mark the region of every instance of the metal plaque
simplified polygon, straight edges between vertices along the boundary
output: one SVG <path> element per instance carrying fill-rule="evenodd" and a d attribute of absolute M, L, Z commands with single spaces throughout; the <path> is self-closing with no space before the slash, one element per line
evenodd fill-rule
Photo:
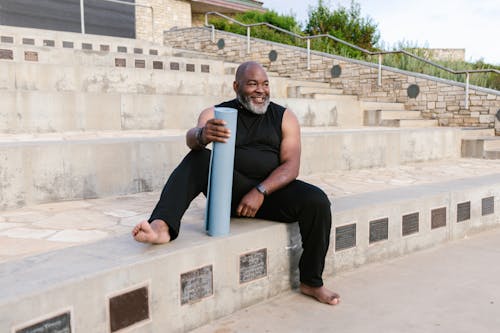
<path fill-rule="evenodd" d="M 411 84 L 407 89 L 407 94 L 409 98 L 416 98 L 419 94 L 420 90 L 418 85 L 414 84 Z"/>
<path fill-rule="evenodd" d="M 356 223 L 348 225 L 336 227 L 335 232 L 335 251 L 338 251 L 354 247 L 356 246 Z"/>
<path fill-rule="evenodd" d="M 465 202 L 457 204 L 457 222 L 460 222 L 465 221 L 470 219 L 470 215 L 471 205 L 470 201 L 466 202 Z"/>
<path fill-rule="evenodd" d="M 186 71 L 189 72 L 195 72 L 195 64 L 186 64 Z"/>
<path fill-rule="evenodd" d="M 146 286 L 115 296 L 109 299 L 110 328 L 112 333 L 119 330 L 130 326 L 141 321 L 149 319 L 149 297 L 148 288 Z"/>
<path fill-rule="evenodd" d="M 24 53 L 26 62 L 27 61 L 32 61 L 37 62 L 38 60 L 38 53 L 34 51 L 25 51 Z"/>
<path fill-rule="evenodd" d="M 16 330 L 15 333 L 71 333 L 71 317 L 70 312 L 65 312 L 65 313 L 43 320 L 35 324 Z"/>
<path fill-rule="evenodd" d="M 270 51 L 268 56 L 270 61 L 273 62 L 277 60 L 278 56 L 278 55 L 277 51 L 273 50 Z"/>
<path fill-rule="evenodd" d="M 402 219 L 402 235 L 404 236 L 416 233 L 420 232 L 419 231 L 419 214 L 417 211 L 416 213 L 408 214 L 403 216 Z"/>
<path fill-rule="evenodd" d="M 497 121 L 498 119 L 500 122 L 500 109 L 499 109 L 496 114 Z"/>
<path fill-rule="evenodd" d="M 11 45 L 14 41 L 13 37 L 11 36 L 1 36 L 0 38 L 0 42 L 3 43 L 11 43 Z"/>
<path fill-rule="evenodd" d="M 4 49 L 0 49 L 0 59 L 2 59 L 13 60 L 13 52 L 12 50 Z"/>
<path fill-rule="evenodd" d="M 44 40 L 43 43 L 44 46 L 54 47 L 55 45 L 55 41 L 53 40 Z"/>
<path fill-rule="evenodd" d="M 221 38 L 221 39 L 218 40 L 217 45 L 217 46 L 219 50 L 224 49 L 225 45 L 225 40 Z"/>
<path fill-rule="evenodd" d="M 177 62 L 170 62 L 170 70 L 179 70 L 180 68 L 180 64 Z"/>
<path fill-rule="evenodd" d="M 63 41 L 62 43 L 62 47 L 65 48 L 74 48 L 74 43 L 70 41 Z"/>
<path fill-rule="evenodd" d="M 93 48 L 92 44 L 90 43 L 82 43 L 82 50 L 92 50 Z"/>
<path fill-rule="evenodd" d="M 22 44 L 27 45 L 33 45 L 35 44 L 35 40 L 32 38 L 23 38 L 22 40 Z"/>
<path fill-rule="evenodd" d="M 100 47 L 100 51 L 105 52 L 109 52 L 110 50 L 110 46 L 108 45 L 101 44 Z"/>
<path fill-rule="evenodd" d="M 126 59 L 124 58 L 115 58 L 115 67 L 126 67 Z"/>
<path fill-rule="evenodd" d="M 181 305 L 195 302 L 207 297 L 213 295 L 213 269 L 212 264 L 204 267 L 188 272 L 181 274 L 180 278 L 181 286 Z"/>
<path fill-rule="evenodd" d="M 431 229 L 433 229 L 446 226 L 446 207 L 441 207 L 443 208 L 439 208 L 431 210 Z"/>
<path fill-rule="evenodd" d="M 137 59 L 135 61 L 135 68 L 145 68 L 145 60 L 141 60 Z"/>
<path fill-rule="evenodd" d="M 117 52 L 122 53 L 127 53 L 127 47 L 122 46 L 118 46 L 117 48 Z"/>
<path fill-rule="evenodd" d="M 334 65 L 331 69 L 331 76 L 334 78 L 340 77 L 342 71 L 340 65 Z"/>
<path fill-rule="evenodd" d="M 209 73 L 210 71 L 210 66 L 208 65 L 201 65 L 201 72 L 205 73 Z"/>
<path fill-rule="evenodd" d="M 163 69 L 163 62 L 161 61 L 153 61 L 153 69 Z"/>
<path fill-rule="evenodd" d="M 265 248 L 256 251 L 240 255 L 239 279 L 240 283 L 245 283 L 251 281 L 267 276 L 267 249 Z"/>
<path fill-rule="evenodd" d="M 143 49 L 141 48 L 134 48 L 134 54 L 143 54 Z"/>
<path fill-rule="evenodd" d="M 375 221 L 370 221 L 369 228 L 370 228 L 369 233 L 369 243 L 372 243 L 388 239 L 388 223 L 389 219 L 387 218 L 381 218 L 383 219 L 373 220 Z"/>
<path fill-rule="evenodd" d="M 494 214 L 495 209 L 494 208 L 494 196 L 490 196 L 492 197 L 483 198 L 482 201 L 482 216 L 492 214 Z"/>
<path fill-rule="evenodd" d="M 158 55 L 158 50 L 152 49 L 150 49 L 149 52 L 150 55 Z"/>

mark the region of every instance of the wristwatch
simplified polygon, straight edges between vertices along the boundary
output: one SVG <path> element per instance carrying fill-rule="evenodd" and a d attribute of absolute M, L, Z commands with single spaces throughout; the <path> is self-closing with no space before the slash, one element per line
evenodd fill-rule
<path fill-rule="evenodd" d="M 258 191 L 265 196 L 267 196 L 267 192 L 266 188 L 261 184 L 258 184 L 256 187 L 257 191 Z"/>

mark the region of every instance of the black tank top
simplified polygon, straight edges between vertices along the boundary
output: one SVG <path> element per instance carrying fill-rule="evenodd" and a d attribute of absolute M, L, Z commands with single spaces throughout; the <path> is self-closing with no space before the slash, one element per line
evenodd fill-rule
<path fill-rule="evenodd" d="M 235 150 L 234 169 L 247 177 L 258 180 L 262 180 L 268 176 L 272 171 L 280 165 L 280 148 L 282 137 L 282 132 L 281 128 L 283 115 L 286 109 L 282 106 L 271 102 L 265 114 L 261 115 L 255 114 L 248 110 L 236 99 L 216 105 L 216 107 L 230 107 L 238 110 Z"/>

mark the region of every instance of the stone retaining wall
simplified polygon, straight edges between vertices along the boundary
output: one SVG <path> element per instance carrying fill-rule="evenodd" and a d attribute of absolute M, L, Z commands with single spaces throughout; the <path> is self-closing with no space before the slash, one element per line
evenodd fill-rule
<path fill-rule="evenodd" d="M 324 81 L 330 82 L 332 87 L 343 89 L 344 93 L 358 95 L 362 100 L 371 101 L 404 103 L 407 110 L 421 111 L 424 118 L 437 120 L 441 126 L 454 126 L 496 128 L 496 134 L 500 136 L 500 121 L 494 116 L 500 109 L 500 91 L 473 86 L 469 87 L 469 108 L 465 109 L 465 84 L 420 74 L 407 72 L 383 66 L 382 85 L 378 87 L 377 80 L 378 69 L 376 64 L 354 60 L 318 52 L 311 52 L 311 69 L 307 71 L 307 54 L 306 49 L 251 38 L 250 51 L 247 55 L 247 37 L 216 30 L 213 43 L 211 39 L 211 30 L 207 28 L 191 28 L 164 32 L 164 43 L 169 46 L 212 53 L 224 58 L 228 61 L 239 62 L 246 60 L 254 60 L 261 63 L 270 70 L 291 78 Z M 407 89 L 413 85 L 418 85 L 419 92 L 416 98 L 409 98 Z M 340 72 L 339 77 L 332 77 L 332 70 L 335 65 Z M 270 60 L 271 50 L 277 56 L 275 61 Z"/>

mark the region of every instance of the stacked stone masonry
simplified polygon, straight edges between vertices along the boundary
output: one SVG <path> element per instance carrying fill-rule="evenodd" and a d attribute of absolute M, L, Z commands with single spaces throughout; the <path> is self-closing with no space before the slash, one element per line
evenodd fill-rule
<path fill-rule="evenodd" d="M 304 49 L 252 38 L 249 47 L 251 52 L 247 52 L 247 37 L 226 32 L 216 31 L 212 42 L 211 30 L 205 27 L 164 31 L 164 43 L 175 48 L 192 49 L 215 54 L 229 61 L 238 62 L 243 59 L 259 61 L 269 70 L 295 79 L 317 80 L 330 82 L 332 87 L 342 89 L 345 94 L 357 95 L 363 101 L 393 102 L 404 103 L 406 109 L 420 111 L 425 119 L 437 119 L 440 126 L 453 126 L 495 128 L 496 134 L 500 136 L 500 122 L 495 116 L 500 109 L 500 91 L 473 86 L 469 87 L 469 107 L 465 108 L 465 84 L 385 67 L 382 72 L 382 85 L 378 87 L 378 69 L 376 64 L 353 60 L 325 53 L 311 52 L 310 70 L 307 69 L 307 51 Z M 418 85 L 420 94 L 415 98 L 408 98 L 407 88 L 414 84 Z M 331 70 L 334 65 L 341 66 L 341 76 L 332 78 Z M 269 59 L 269 54 L 273 49 L 279 55 L 274 62 Z M 220 39 L 224 39 L 224 49 L 219 49 L 217 43 Z"/>

